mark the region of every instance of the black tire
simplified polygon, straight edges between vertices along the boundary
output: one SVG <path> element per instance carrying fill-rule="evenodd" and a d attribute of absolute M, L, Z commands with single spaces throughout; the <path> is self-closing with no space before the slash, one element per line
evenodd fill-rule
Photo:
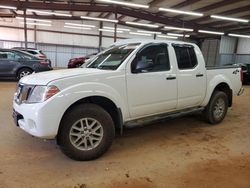
<path fill-rule="evenodd" d="M 207 122 L 211 124 L 217 124 L 221 122 L 225 117 L 226 113 L 227 115 L 228 105 L 228 97 L 224 92 L 220 91 L 215 91 L 212 95 L 212 96 L 209 102 L 204 111 L 204 115 Z"/>
<path fill-rule="evenodd" d="M 62 152 L 66 155 L 72 159 L 80 161 L 84 161 L 96 159 L 102 155 L 108 150 L 111 145 L 115 135 L 115 127 L 112 119 L 109 113 L 107 112 L 101 107 L 97 105 L 93 104 L 85 103 L 87 104 L 82 104 L 75 106 L 66 113 L 63 118 L 60 125 L 57 137 L 57 141 L 59 145 Z M 98 134 L 102 135 L 102 138 L 98 141 L 95 142 L 96 146 L 92 148 L 88 149 L 85 148 L 85 141 L 87 144 L 91 144 L 90 140 L 90 136 L 93 144 L 94 132 L 92 136 L 92 131 L 96 125 L 97 127 L 101 125 L 101 127 Z M 80 129 L 85 126 L 85 130 L 87 123 L 86 124 L 86 118 L 88 122 L 93 120 L 92 124 L 96 119 L 97 123 L 90 130 L 90 135 L 84 136 L 84 130 Z M 82 136 L 72 136 L 72 131 L 75 135 L 74 131 L 76 131 L 76 134 L 80 134 Z M 82 142 L 83 142 L 80 146 L 74 146 Z M 80 124 L 76 123 L 80 120 Z M 81 128 L 78 127 L 81 126 Z M 79 141 L 76 140 L 79 139 Z"/>
<path fill-rule="evenodd" d="M 17 73 L 17 76 L 16 77 L 18 80 L 27 75 L 28 75 L 32 74 L 33 70 L 29 68 L 24 68 L 20 69 Z"/>

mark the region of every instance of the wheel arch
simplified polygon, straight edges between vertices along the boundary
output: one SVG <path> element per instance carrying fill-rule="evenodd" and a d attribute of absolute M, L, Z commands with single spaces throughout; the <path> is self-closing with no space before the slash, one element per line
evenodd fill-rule
<path fill-rule="evenodd" d="M 227 95 L 228 99 L 228 106 L 231 107 L 232 105 L 232 97 L 233 99 L 232 94 L 233 96 L 232 92 L 233 94 L 232 90 L 228 84 L 224 82 L 222 82 L 217 85 L 216 86 L 213 91 L 210 97 L 210 100 L 213 95 L 215 91 L 221 91 L 225 93 Z"/>
<path fill-rule="evenodd" d="M 18 67 L 18 69 L 16 69 L 15 74 L 16 78 L 17 77 L 20 70 L 25 69 L 30 69 L 33 73 L 34 71 L 35 70 L 30 67 L 26 66 L 21 66 L 23 67 Z"/>
<path fill-rule="evenodd" d="M 122 133 L 123 127 L 123 118 L 121 109 L 110 99 L 106 97 L 102 96 L 89 96 L 78 100 L 73 103 L 67 108 L 63 114 L 62 119 L 61 117 L 60 124 L 58 130 L 59 131 L 61 123 L 61 122 L 66 114 L 67 114 L 67 112 L 74 108 L 74 106 L 85 103 L 90 103 L 95 104 L 101 107 L 109 113 L 114 123 L 116 130 L 120 130 L 120 133 Z"/>

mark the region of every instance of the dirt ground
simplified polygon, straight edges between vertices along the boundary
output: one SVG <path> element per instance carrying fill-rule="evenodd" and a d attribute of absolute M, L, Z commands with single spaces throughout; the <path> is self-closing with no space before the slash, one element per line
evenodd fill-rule
<path fill-rule="evenodd" d="M 13 187 L 24 188 L 30 187 L 34 188 L 38 187 L 83 188 L 153 188 L 157 187 L 180 188 L 209 188 L 214 187 L 239 188 L 250 188 L 250 86 L 245 86 L 245 93 L 241 96 L 235 98 L 233 107 L 229 109 L 226 119 L 220 125 L 212 126 L 204 122 L 199 116 L 193 115 L 176 119 L 168 120 L 141 127 L 130 129 L 126 129 L 123 136 L 117 136 L 110 150 L 102 157 L 94 161 L 84 162 L 76 162 L 64 156 L 60 151 L 54 141 L 45 141 L 31 136 L 26 133 L 14 125 L 11 115 L 12 111 L 12 98 L 15 88 L 15 82 L 7 81 L 0 81 L 0 88 L 0 187 L 3 188 Z"/>

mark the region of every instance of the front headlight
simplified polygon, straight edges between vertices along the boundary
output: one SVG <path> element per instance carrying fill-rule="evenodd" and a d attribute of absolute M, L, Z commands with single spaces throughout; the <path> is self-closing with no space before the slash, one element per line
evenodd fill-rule
<path fill-rule="evenodd" d="M 56 86 L 35 86 L 31 92 L 31 93 L 27 100 L 26 99 L 26 103 L 40 103 L 45 101 L 60 91 Z"/>

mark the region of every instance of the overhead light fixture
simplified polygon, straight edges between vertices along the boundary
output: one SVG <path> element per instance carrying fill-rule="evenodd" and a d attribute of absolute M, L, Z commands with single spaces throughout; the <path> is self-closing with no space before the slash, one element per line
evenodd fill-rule
<path fill-rule="evenodd" d="M 84 27 L 89 27 L 94 28 L 97 26 L 93 25 L 81 24 L 71 23 L 67 23 L 66 21 L 65 25 L 75 26 Z"/>
<path fill-rule="evenodd" d="M 50 15 L 63 16 L 68 17 L 72 17 L 72 15 L 70 14 L 61 13 L 55 12 L 42 11 L 33 9 L 27 9 L 28 12 L 32 12 L 44 14 Z"/>
<path fill-rule="evenodd" d="M 100 31 L 106 32 L 110 32 L 114 33 L 115 31 L 114 30 L 102 29 L 97 29 Z M 123 33 L 123 31 L 118 31 L 118 30 L 115 32 L 119 33 Z"/>
<path fill-rule="evenodd" d="M 167 33 L 167 35 L 172 36 L 183 37 L 185 35 L 181 34 L 171 33 Z"/>
<path fill-rule="evenodd" d="M 130 31 L 130 29 L 121 28 L 117 28 L 117 30 L 124 31 Z M 106 29 L 115 30 L 115 28 L 111 27 L 104 26 L 103 28 Z"/>
<path fill-rule="evenodd" d="M 101 18 L 91 17 L 85 16 L 81 16 L 82 19 L 93 20 L 98 21 L 111 22 L 117 23 L 119 21 L 117 20 L 109 19 Z"/>
<path fill-rule="evenodd" d="M 143 33 L 133 32 L 129 32 L 129 34 L 134 35 L 148 36 L 152 36 L 152 34 L 147 33 Z"/>
<path fill-rule="evenodd" d="M 137 30 L 137 32 L 142 33 L 156 34 L 163 34 L 161 32 L 151 31 Z"/>
<path fill-rule="evenodd" d="M 66 25 L 63 27 L 68 28 L 70 28 L 84 30 L 91 30 L 93 28 L 87 27 L 79 27 Z"/>
<path fill-rule="evenodd" d="M 250 38 L 250 35 L 246 35 L 236 34 L 229 33 L 228 35 L 230 36 L 242 38 Z"/>
<path fill-rule="evenodd" d="M 30 22 L 26 22 L 27 25 L 31 25 L 44 26 L 53 26 L 51 24 L 39 23 Z M 20 24 L 26 24 L 24 22 L 20 22 Z"/>
<path fill-rule="evenodd" d="M 188 28 L 174 27 L 170 26 L 166 26 L 163 28 L 170 30 L 175 30 L 186 31 L 190 31 L 191 32 L 195 30 Z"/>
<path fill-rule="evenodd" d="M 222 16 L 214 15 L 209 16 L 212 18 L 226 20 L 231 21 L 242 22 L 247 23 L 250 21 L 246 19 L 235 18 Z"/>
<path fill-rule="evenodd" d="M 184 37 L 189 38 L 191 36 L 189 35 L 184 35 Z"/>
<path fill-rule="evenodd" d="M 134 7 L 141 8 L 149 8 L 149 5 L 144 5 L 135 3 L 131 3 L 122 1 L 108 0 L 97 0 L 100 2 L 110 3 L 115 4 L 121 5 Z"/>
<path fill-rule="evenodd" d="M 12 6 L 8 6 L 0 5 L 0 8 L 6 9 L 10 9 L 15 10 L 18 8 Z"/>
<path fill-rule="evenodd" d="M 124 23 L 131 25 L 143 26 L 153 28 L 157 28 L 160 26 L 153 24 L 147 24 L 135 22 L 130 22 L 128 21 Z"/>
<path fill-rule="evenodd" d="M 217 35 L 224 35 L 224 33 L 222 32 L 209 31 L 205 30 L 198 30 L 198 32 L 203 33 L 205 33 Z"/>
<path fill-rule="evenodd" d="M 179 38 L 175 36 L 161 35 L 157 35 L 157 37 L 162 38 L 176 39 L 177 39 Z"/>
<path fill-rule="evenodd" d="M 159 8 L 159 11 L 172 12 L 172 13 L 185 14 L 195 16 L 203 16 L 203 14 L 201 13 L 193 12 L 189 11 L 185 11 L 173 9 L 165 8 Z"/>
<path fill-rule="evenodd" d="M 30 18 L 26 18 L 26 20 L 31 21 L 36 21 L 41 22 L 50 23 L 53 22 L 49 20 L 45 20 Z M 23 20 L 24 20 L 24 17 L 16 17 L 16 19 Z"/>

